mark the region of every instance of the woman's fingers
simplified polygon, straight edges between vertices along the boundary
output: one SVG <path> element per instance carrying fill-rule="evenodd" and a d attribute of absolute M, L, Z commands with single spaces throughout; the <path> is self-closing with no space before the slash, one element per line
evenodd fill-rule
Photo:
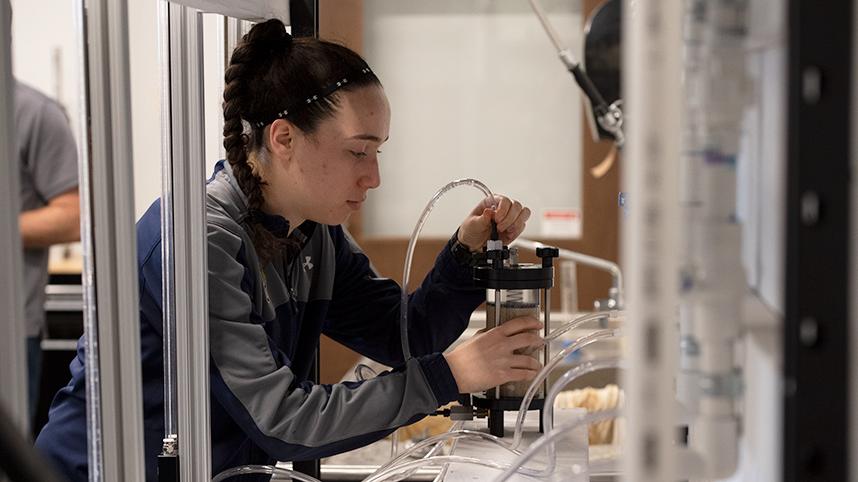
<path fill-rule="evenodd" d="M 537 319 L 533 317 L 527 316 L 525 317 L 520 317 L 508 320 L 501 325 L 498 329 L 502 335 L 508 337 L 525 331 L 536 330 L 542 328 L 543 324 Z"/>

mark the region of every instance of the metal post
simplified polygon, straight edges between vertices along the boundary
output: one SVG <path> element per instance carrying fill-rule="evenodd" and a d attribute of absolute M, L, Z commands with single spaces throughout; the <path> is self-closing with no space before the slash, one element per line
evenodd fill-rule
<path fill-rule="evenodd" d="M 22 251 L 18 218 L 20 210 L 19 189 L 20 170 L 15 138 L 14 115 L 14 82 L 11 63 L 11 7 L 7 0 L 0 1 L 0 78 L 0 94 L 4 100 L 0 113 L 0 145 L 2 149 L 0 156 L 0 202 L 4 208 L 0 212 L 0 266 L 4 267 L 0 276 L 0 306 L 5 306 L 0 339 L 0 387 L 0 401 L 21 433 L 29 433 L 29 421 L 27 397 L 27 369 L 25 351 L 25 332 L 23 302 L 25 298 L 22 280 Z"/>
<path fill-rule="evenodd" d="M 784 357 L 784 398 L 783 481 L 850 480 L 849 443 L 855 432 L 849 432 L 850 405 L 855 405 L 849 398 L 849 303 L 856 295 L 854 287 L 849 291 L 850 213 L 850 177 L 854 183 L 855 172 L 850 172 L 852 105 L 850 97 L 854 86 L 851 62 L 853 58 L 853 1 L 814 4 L 793 0 L 788 2 L 788 104 L 786 222 Z"/>
<path fill-rule="evenodd" d="M 189 481 L 211 480 L 209 402 L 208 279 L 206 237 L 204 132 L 202 40 L 202 22 L 199 10 L 172 4 L 169 8 L 169 49 L 171 145 L 170 158 L 165 160 L 165 169 L 172 177 L 171 194 L 164 199 L 173 216 L 172 232 L 174 297 L 176 358 L 177 431 L 180 479 Z"/>
<path fill-rule="evenodd" d="M 164 407 L 165 427 L 165 439 L 177 433 L 176 354 L 175 306 L 174 295 L 175 288 L 173 254 L 173 198 L 171 105 L 170 52 L 171 47 L 170 28 L 170 8 L 168 2 L 158 0 L 158 25 L 159 59 L 162 66 L 161 73 L 161 101 L 162 173 L 161 222 L 162 241 L 161 245 L 162 261 L 162 288 L 163 350 L 165 397 Z"/>
<path fill-rule="evenodd" d="M 243 35 L 242 28 L 242 21 L 236 18 L 224 17 L 225 30 L 224 45 L 224 68 L 228 67 L 232 52 L 239 42 Z"/>
<path fill-rule="evenodd" d="M 854 33 L 858 23 L 858 6 L 852 0 L 852 85 L 850 101 L 852 107 L 849 127 L 851 131 L 849 138 L 851 142 L 850 151 L 852 176 L 849 182 L 849 188 L 851 192 L 851 201 L 849 211 L 852 216 L 849 227 L 850 232 L 849 253 L 850 269 L 848 293 L 854 293 L 850 296 L 849 315 L 849 346 L 858 346 L 858 296 L 853 296 L 858 290 L 858 176 L 858 129 L 858 120 L 853 113 L 858 112 L 858 87 L 853 79 L 858 79 L 858 36 Z M 849 451 L 846 456 L 853 461 L 858 461 L 858 403 L 854 403 L 858 398 L 858 355 L 853 351 L 849 356 L 848 366 L 849 380 L 849 416 L 847 429 L 851 435 L 849 439 Z M 848 480 L 858 480 L 858 463 L 854 462 L 849 466 Z"/>
<path fill-rule="evenodd" d="M 83 282 L 90 295 L 89 302 L 95 301 L 95 320 L 87 319 L 88 372 L 87 394 L 99 393 L 101 411 L 91 421 L 100 425 L 100 431 L 89 433 L 90 451 L 97 456 L 90 463 L 89 480 L 144 480 L 144 473 L 138 294 L 131 141 L 130 95 L 127 7 L 125 0 L 95 0 L 87 4 L 88 71 L 91 148 L 88 170 L 89 178 L 82 183 L 84 202 L 82 217 L 90 217 L 88 251 L 84 255 L 94 259 L 94 264 L 84 264 Z"/>
<path fill-rule="evenodd" d="M 624 480 L 658 482 L 676 480 L 676 459 L 673 438 L 675 432 L 673 379 L 678 341 L 675 335 L 679 282 L 677 259 L 679 232 L 675 222 L 678 217 L 678 172 L 680 152 L 680 113 L 681 99 L 680 68 L 682 3 L 678 0 L 629 0 L 623 7 L 625 12 L 623 42 L 624 55 L 623 84 L 630 118 L 640 120 L 631 123 L 627 133 L 623 191 L 632 193 L 635 200 L 628 221 L 629 225 L 623 240 L 623 250 L 629 289 L 627 294 L 630 368 L 624 379 L 628 398 L 627 435 L 624 459 Z"/>

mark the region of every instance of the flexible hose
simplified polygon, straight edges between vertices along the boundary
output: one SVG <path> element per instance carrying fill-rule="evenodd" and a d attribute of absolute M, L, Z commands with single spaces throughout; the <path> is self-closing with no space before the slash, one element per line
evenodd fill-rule
<path fill-rule="evenodd" d="M 435 445 L 423 458 L 431 458 L 441 449 L 446 442 L 446 439 L 438 442 Z M 400 475 L 389 479 L 393 482 L 408 478 L 419 469 L 417 468 L 412 468 Z M 461 430 L 463 422 L 457 420 L 451 427 L 448 433 Z M 390 461 L 386 464 L 381 466 L 377 471 L 370 475 L 370 477 L 392 465 Z M 446 472 L 447 463 L 442 470 L 439 474 Z M 401 460 L 403 457 L 398 457 L 394 460 Z M 414 452 L 414 450 L 409 449 L 409 454 Z M 430 444 L 425 444 L 421 448 L 426 446 Z"/>
<path fill-rule="evenodd" d="M 364 482 L 381 482 L 393 479 L 400 480 L 402 472 L 430 465 L 435 465 L 455 463 L 471 464 L 504 471 L 497 481 L 505 481 L 512 475 L 516 473 L 533 477 L 543 476 L 546 472 L 524 467 L 525 463 L 547 444 L 553 443 L 555 439 L 581 426 L 607 419 L 616 418 L 620 413 L 617 409 L 589 414 L 581 414 L 575 420 L 562 424 L 536 441 L 527 451 L 522 454 L 511 464 L 505 464 L 490 460 L 486 460 L 478 458 L 448 455 L 436 456 L 390 465 L 365 479 Z M 584 468 L 581 473 L 587 473 Z"/>
<path fill-rule="evenodd" d="M 580 426 L 618 417 L 622 413 L 617 409 L 584 414 L 581 415 L 574 420 L 560 425 L 537 440 L 493 482 L 504 482 L 514 475 L 537 453 L 542 450 L 544 446 L 554 443 L 555 439 L 567 434 Z M 588 471 L 586 467 L 575 475 L 587 476 Z"/>
<path fill-rule="evenodd" d="M 517 418 L 513 440 L 510 448 L 517 449 L 522 440 L 523 422 L 530 404 L 540 386 L 550 373 L 566 356 L 575 351 L 591 344 L 602 340 L 620 336 L 622 332 L 620 329 L 604 329 L 586 335 L 579 338 L 556 354 L 542 370 L 535 377 L 522 400 Z"/>
<path fill-rule="evenodd" d="M 502 439 L 493 435 L 479 431 L 463 429 L 449 432 L 431 437 L 419 442 L 392 459 L 381 467 L 378 472 L 398 464 L 412 454 L 426 447 L 431 445 L 445 442 L 449 440 L 456 440 L 464 438 L 488 440 L 520 456 L 520 452 L 509 449 L 509 443 Z"/>
<path fill-rule="evenodd" d="M 625 312 L 613 310 L 609 312 L 596 312 L 580 316 L 552 330 L 544 339 L 547 341 L 552 341 L 569 331 L 574 329 L 588 322 L 599 320 L 603 318 L 616 319 L 623 319 L 625 316 Z"/>
<path fill-rule="evenodd" d="M 458 463 L 471 464 L 499 470 L 507 470 L 511 468 L 509 464 L 504 464 L 489 460 L 472 457 L 468 457 L 449 455 L 442 455 L 402 463 L 388 468 L 364 480 L 363 482 L 377 482 L 386 481 L 398 475 L 398 473 L 406 470 L 417 469 L 429 465 L 436 465 L 452 463 Z M 517 468 L 512 471 L 528 475 L 525 468 Z M 537 471 L 529 471 L 534 475 Z"/>
<path fill-rule="evenodd" d="M 430 213 L 439 199 L 447 192 L 456 187 L 465 185 L 474 187 L 480 190 L 486 197 L 494 202 L 494 197 L 491 191 L 486 185 L 479 181 L 474 179 L 459 179 L 449 183 L 436 192 L 425 207 L 412 233 L 408 246 L 404 265 L 403 278 L 401 289 L 400 321 L 401 343 L 405 362 L 411 359 L 410 344 L 409 345 L 407 320 L 408 310 L 408 286 L 414 249 L 416 244 L 417 239 Z"/>
<path fill-rule="evenodd" d="M 228 469 L 223 471 L 213 478 L 211 482 L 221 482 L 233 477 L 251 474 L 276 475 L 289 477 L 293 480 L 298 480 L 304 482 L 321 482 L 320 480 L 308 475 L 296 471 L 269 465 L 245 465 Z"/>
<path fill-rule="evenodd" d="M 491 191 L 485 184 L 478 180 L 467 178 L 451 181 L 436 192 L 424 208 L 413 231 L 408 244 L 404 266 L 401 288 L 400 315 L 400 325 L 401 347 L 404 359 L 406 362 L 412 358 L 408 336 L 408 286 L 414 250 L 420 233 L 430 213 L 439 199 L 447 192 L 456 187 L 465 185 L 477 188 L 489 199 L 494 200 L 494 196 Z M 391 456 L 395 457 L 398 453 L 398 436 L 394 432 L 391 443 Z"/>
<path fill-rule="evenodd" d="M 551 387 L 545 399 L 545 404 L 542 414 L 543 418 L 542 420 L 544 429 L 547 433 L 553 431 L 554 410 L 554 406 L 556 399 L 559 394 L 566 386 L 579 377 L 589 373 L 601 370 L 615 368 L 620 368 L 624 366 L 623 362 L 618 358 L 610 358 L 612 359 L 595 360 L 587 361 L 577 364 L 565 372 Z M 550 466 L 546 471 L 550 473 L 553 469 L 554 461 L 556 460 L 554 444 L 548 445 L 548 458 Z"/>

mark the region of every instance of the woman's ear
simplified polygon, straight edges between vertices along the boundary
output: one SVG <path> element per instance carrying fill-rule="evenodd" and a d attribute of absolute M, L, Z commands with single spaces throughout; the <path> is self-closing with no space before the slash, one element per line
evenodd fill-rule
<path fill-rule="evenodd" d="M 295 140 L 298 130 L 292 123 L 282 119 L 276 119 L 269 127 L 267 139 L 269 149 L 275 159 L 280 159 L 288 161 L 292 159 L 294 152 Z"/>

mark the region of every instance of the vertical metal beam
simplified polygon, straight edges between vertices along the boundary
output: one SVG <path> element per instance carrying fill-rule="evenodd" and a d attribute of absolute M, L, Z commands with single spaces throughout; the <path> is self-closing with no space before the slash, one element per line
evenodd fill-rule
<path fill-rule="evenodd" d="M 232 52 L 237 45 L 243 35 L 242 30 L 242 21 L 236 18 L 224 17 L 225 30 L 224 43 L 224 70 L 228 67 Z"/>
<path fill-rule="evenodd" d="M 159 51 L 159 60 L 161 67 L 161 108 L 162 168 L 161 224 L 162 236 L 161 250 L 162 258 L 162 281 L 163 351 L 165 395 L 164 400 L 165 438 L 178 433 L 177 423 L 178 417 L 176 383 L 176 339 L 174 284 L 173 209 L 172 142 L 170 56 L 171 45 L 170 26 L 170 4 L 165 0 L 158 0 L 157 12 Z"/>
<path fill-rule="evenodd" d="M 291 27 L 291 34 L 295 37 L 318 37 L 319 29 L 319 0 L 289 0 L 289 9 L 290 16 L 288 25 Z"/>
<path fill-rule="evenodd" d="M 680 0 L 628 0 L 623 9 L 634 14 L 624 16 L 623 50 L 625 54 L 622 84 L 629 118 L 634 119 L 627 132 L 623 191 L 631 193 L 633 202 L 623 243 L 623 250 L 629 289 L 627 293 L 630 368 L 624 380 L 627 388 L 628 425 L 624 463 L 624 480 L 661 482 L 676 480 L 674 377 L 678 342 L 675 331 L 679 284 L 678 262 L 679 230 L 676 221 L 679 217 L 678 174 L 680 153 L 681 67 L 681 30 L 682 4 Z"/>
<path fill-rule="evenodd" d="M 851 118 L 853 7 L 852 2 L 807 2 L 791 0 L 789 4 L 788 70 L 787 223 L 784 353 L 785 385 L 783 474 L 786 481 L 816 481 L 849 480 L 849 413 L 849 337 L 848 306 L 856 291 L 849 291 L 850 178 Z"/>
<path fill-rule="evenodd" d="M 101 464 L 90 465 L 90 480 L 143 480 L 144 474 L 138 295 L 131 139 L 130 91 L 127 8 L 125 0 L 94 0 L 87 3 L 88 68 L 89 76 L 89 109 L 91 117 L 91 153 L 86 198 L 82 216 L 91 216 L 91 251 L 85 254 L 94 258 L 94 273 L 84 271 L 84 284 L 94 283 L 97 334 L 89 330 L 88 346 L 93 356 L 97 350 L 97 377 L 87 376 L 88 393 L 98 389 L 101 406 L 100 416 L 101 432 L 89 434 L 91 447 L 101 452 Z"/>
<path fill-rule="evenodd" d="M 0 0 L 0 94 L 5 101 L 0 109 L 0 175 L 0 203 L 3 207 L 0 211 L 0 266 L 4 267 L 0 272 L 0 306 L 5 307 L 0 330 L 0 388 L 0 401 L 21 433 L 29 433 L 29 422 L 27 396 L 27 375 L 25 333 L 23 306 L 25 295 L 23 290 L 22 265 L 23 255 L 20 236 L 18 216 L 20 211 L 19 188 L 20 170 L 14 124 L 14 80 L 12 72 L 11 29 L 11 6 L 7 0 Z"/>
<path fill-rule="evenodd" d="M 167 207 L 173 212 L 173 267 L 176 338 L 176 372 L 178 447 L 181 480 L 194 481 L 211 480 L 211 468 L 209 402 L 208 280 L 206 232 L 204 135 L 202 18 L 198 10 L 170 4 L 170 44 L 171 148 L 170 171 L 172 178 L 172 206 Z"/>
<path fill-rule="evenodd" d="M 291 34 L 295 37 L 319 37 L 319 0 L 290 0 L 290 22 Z M 316 478 L 321 478 L 321 463 L 320 458 L 302 461 L 293 461 L 293 468 L 297 471 Z M 321 346 L 317 346 L 314 357 L 314 368 L 309 375 L 308 379 L 315 383 L 319 383 L 321 370 Z"/>
<path fill-rule="evenodd" d="M 850 100 L 852 116 L 850 120 L 851 140 L 851 149 L 850 154 L 852 166 L 849 182 L 852 198 L 850 212 L 853 216 L 849 227 L 851 240 L 849 256 L 851 265 L 848 292 L 852 293 L 849 311 L 849 346 L 858 348 L 858 296 L 854 295 L 858 292 L 858 177 L 858 120 L 854 117 L 858 110 L 858 86 L 852 80 L 852 96 Z M 858 355 L 854 351 L 849 354 L 849 420 L 847 425 L 850 434 L 858 434 L 858 403 L 854 403 L 858 398 Z M 858 79 L 858 35 L 852 33 L 852 79 Z M 858 436 L 853 435 L 849 436 L 849 460 L 858 461 Z M 858 27 L 858 9 L 852 0 L 852 32 Z M 851 463 L 849 467 L 849 480 L 858 480 L 858 463 Z"/>

